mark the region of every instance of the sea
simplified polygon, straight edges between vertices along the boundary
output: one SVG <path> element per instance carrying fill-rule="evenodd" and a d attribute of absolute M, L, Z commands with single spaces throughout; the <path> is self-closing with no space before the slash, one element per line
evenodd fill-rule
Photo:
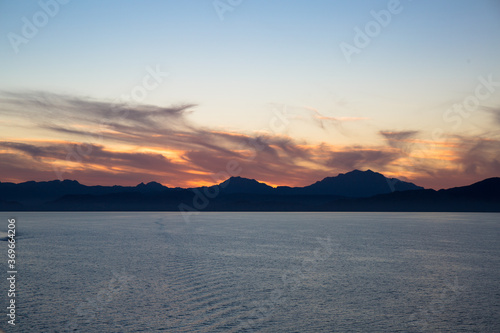
<path fill-rule="evenodd" d="M 0 331 L 9 332 L 500 332 L 500 213 L 309 213 L 204 212 L 186 215 L 175 212 L 29 212 L 1 212 L 3 275 L 0 294 L 2 312 Z M 15 273 L 9 273 L 7 232 L 10 219 L 15 219 Z M 15 300 L 15 326 L 10 321 L 8 306 Z M 12 280 L 8 280 L 13 274 L 15 279 L 15 298 L 8 295 Z"/>

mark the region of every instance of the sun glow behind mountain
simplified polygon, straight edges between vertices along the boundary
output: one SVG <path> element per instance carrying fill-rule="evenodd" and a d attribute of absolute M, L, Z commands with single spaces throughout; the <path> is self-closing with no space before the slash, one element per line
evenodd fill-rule
<path fill-rule="evenodd" d="M 52 11 L 36 2 L 9 2 L 0 4 L 0 29 L 8 36 L 1 41 L 0 61 L 7 65 L 0 79 L 0 181 L 21 182 L 29 180 L 75 179 L 87 185 L 132 185 L 153 180 L 168 186 L 191 187 L 216 184 L 232 175 L 253 178 L 271 185 L 305 186 L 314 181 L 355 169 L 370 169 L 432 189 L 464 185 L 497 175 L 500 168 L 500 74 L 498 64 L 500 45 L 495 41 L 500 31 L 500 6 L 493 1 L 398 2 L 397 6 L 386 1 L 293 3 L 259 1 L 245 2 L 222 14 L 208 2 L 187 1 L 179 2 L 107 2 L 61 3 L 52 1 Z M 45 25 L 32 19 L 41 12 L 48 17 Z M 359 51 L 346 56 L 346 44 L 356 47 Z M 378 34 L 366 29 L 378 26 Z"/>

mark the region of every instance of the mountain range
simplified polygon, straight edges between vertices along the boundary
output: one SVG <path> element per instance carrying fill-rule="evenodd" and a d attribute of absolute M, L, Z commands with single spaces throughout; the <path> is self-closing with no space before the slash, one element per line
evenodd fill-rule
<path fill-rule="evenodd" d="M 303 187 L 280 186 L 275 188 L 255 180 L 239 177 L 232 177 L 217 185 L 185 189 L 181 188 L 170 188 L 155 182 L 133 186 L 85 186 L 74 180 L 38 182 L 32 181 L 17 184 L 0 182 L 0 211 L 240 211 L 463 211 L 500 212 L 500 178 L 490 178 L 468 186 L 439 190 L 425 189 L 412 183 L 402 181 L 395 178 L 388 178 L 381 174 L 370 170 L 364 171 L 355 170 L 335 177 L 327 177 L 313 184 Z"/>

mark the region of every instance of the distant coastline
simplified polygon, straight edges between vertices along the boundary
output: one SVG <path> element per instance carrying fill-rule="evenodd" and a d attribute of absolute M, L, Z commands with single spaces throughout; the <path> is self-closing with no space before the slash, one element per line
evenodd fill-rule
<path fill-rule="evenodd" d="M 201 211 L 288 211 L 306 212 L 345 211 L 417 212 L 500 212 L 500 177 L 489 178 L 471 185 L 440 190 L 426 189 L 409 182 L 404 182 L 394 178 L 388 178 L 377 172 L 355 170 L 348 173 L 326 178 L 306 187 L 290 187 L 282 186 L 275 188 L 251 179 L 232 177 L 217 185 L 208 187 L 188 188 L 169 188 L 157 183 L 140 184 L 134 187 L 114 186 L 85 186 L 74 180 L 39 182 L 31 181 L 17 184 L 0 182 L 0 211 L 178 211 L 189 214 Z"/>

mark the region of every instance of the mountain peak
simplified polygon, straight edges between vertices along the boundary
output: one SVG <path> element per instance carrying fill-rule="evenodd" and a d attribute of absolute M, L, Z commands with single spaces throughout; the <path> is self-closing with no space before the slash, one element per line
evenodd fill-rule
<path fill-rule="evenodd" d="M 218 185 L 224 193 L 243 193 L 262 194 L 269 193 L 273 188 L 265 183 L 261 183 L 254 179 L 245 178 L 238 176 L 233 176 Z"/>
<path fill-rule="evenodd" d="M 142 182 L 136 186 L 137 189 L 143 191 L 158 191 L 168 188 L 159 183 L 154 181 L 152 181 L 146 184 L 145 184 Z"/>
<path fill-rule="evenodd" d="M 258 181 L 254 179 L 246 178 L 238 176 L 233 176 L 229 178 L 224 182 L 238 182 L 259 183 Z"/>
<path fill-rule="evenodd" d="M 144 184 L 144 182 L 142 182 L 136 186 L 159 186 L 157 185 L 163 186 L 163 185 L 157 182 L 153 181 L 150 182 L 146 183 L 148 184 Z"/>
<path fill-rule="evenodd" d="M 327 177 L 311 185 L 304 187 L 306 193 L 326 195 L 335 195 L 351 197 L 368 197 L 373 195 L 390 193 L 396 191 L 415 190 L 423 188 L 410 183 L 404 182 L 397 179 L 389 178 L 380 173 L 370 170 L 362 171 L 356 169 L 345 174 L 341 173 L 334 177 Z"/>
<path fill-rule="evenodd" d="M 377 172 L 375 172 L 369 169 L 365 171 L 361 171 L 361 170 L 356 169 L 345 173 L 340 173 L 336 176 L 332 176 L 326 177 L 323 180 L 315 182 L 317 183 L 333 181 L 337 179 L 372 179 L 377 178 L 381 179 L 386 177 L 385 176 Z"/>
<path fill-rule="evenodd" d="M 367 169 L 366 171 L 358 170 L 359 169 L 355 169 L 351 171 L 344 174 L 338 174 L 341 175 L 359 175 L 363 174 L 368 175 L 383 175 L 377 172 L 372 171 L 371 169 Z"/>
<path fill-rule="evenodd" d="M 77 180 L 73 180 L 67 179 L 61 180 L 57 179 L 55 180 L 48 181 L 45 183 L 52 185 L 81 185 Z M 35 183 L 37 182 L 32 182 Z"/>

